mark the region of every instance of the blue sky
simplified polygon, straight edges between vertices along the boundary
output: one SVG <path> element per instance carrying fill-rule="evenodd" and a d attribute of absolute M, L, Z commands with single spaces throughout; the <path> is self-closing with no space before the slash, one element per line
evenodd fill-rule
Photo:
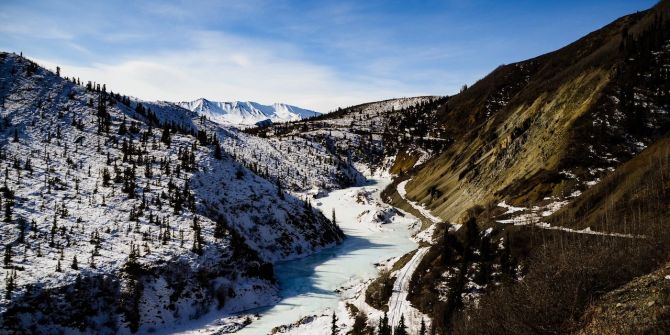
<path fill-rule="evenodd" d="M 264 103 L 284 102 L 324 112 L 342 106 L 394 97 L 421 95 L 442 95 L 455 93 L 462 84 L 472 84 L 499 65 L 529 58 L 561 47 L 623 15 L 652 7 L 655 0 L 511 1 L 446 0 L 442 1 L 273 1 L 257 0 L 235 1 L 26 1 L 4 0 L 0 4 L 0 50 L 20 52 L 50 68 L 60 65 L 64 74 L 105 83 L 113 90 L 151 100 L 191 100 L 201 97 L 217 100 L 252 100 Z"/>

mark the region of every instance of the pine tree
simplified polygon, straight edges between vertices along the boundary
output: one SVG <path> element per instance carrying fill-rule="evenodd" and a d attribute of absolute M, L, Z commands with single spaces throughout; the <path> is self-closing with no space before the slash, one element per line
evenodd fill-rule
<path fill-rule="evenodd" d="M 9 267 L 11 265 L 12 261 L 12 246 L 11 244 L 7 244 L 5 248 L 4 259 L 4 263 L 5 267 Z"/>
<path fill-rule="evenodd" d="M 128 194 L 128 198 L 134 199 L 136 194 L 135 190 L 137 186 L 136 183 L 136 179 L 135 170 L 134 166 L 132 167 L 126 167 L 124 171 L 123 182 L 123 186 L 122 191 Z"/>
<path fill-rule="evenodd" d="M 335 313 L 334 311 L 332 315 L 331 330 L 331 335 L 337 335 L 339 332 L 339 328 L 337 324 L 337 318 Z"/>
<path fill-rule="evenodd" d="M 466 260 L 470 260 L 473 255 L 475 250 L 478 249 L 480 240 L 479 228 L 476 219 L 472 216 L 466 223 L 466 234 L 465 256 Z"/>
<path fill-rule="evenodd" d="M 333 224 L 337 224 L 335 210 L 333 207 L 332 212 L 332 222 Z"/>
<path fill-rule="evenodd" d="M 60 260 L 57 261 L 56 272 L 62 272 L 61 264 Z"/>
<path fill-rule="evenodd" d="M 73 258 L 72 265 L 71 263 L 71 268 L 75 270 L 78 270 L 78 264 L 76 254 Z"/>
<path fill-rule="evenodd" d="M 193 251 L 199 255 L 202 255 L 203 251 L 203 238 L 201 233 L 201 229 L 197 216 L 194 216 L 193 219 L 194 241 L 193 247 Z"/>
<path fill-rule="evenodd" d="M 171 136 L 169 127 L 166 125 L 163 129 L 163 131 L 161 137 L 161 142 L 163 142 L 168 147 L 170 147 L 171 141 Z"/>
<path fill-rule="evenodd" d="M 17 242 L 20 243 L 24 243 L 25 241 L 25 226 L 26 224 L 24 220 L 22 218 L 19 222 L 18 226 L 19 230 L 19 236 Z"/>
<path fill-rule="evenodd" d="M 147 163 L 145 167 L 145 177 L 149 179 L 151 179 L 153 177 L 153 173 L 151 165 L 151 163 Z"/>
<path fill-rule="evenodd" d="M 394 335 L 408 335 L 407 328 L 407 327 L 405 324 L 404 315 L 401 314 L 401 317 L 398 325 L 395 330 Z"/>
<path fill-rule="evenodd" d="M 422 317 L 421 321 L 419 333 L 419 335 L 426 335 L 426 325 L 424 320 Z"/>
<path fill-rule="evenodd" d="M 5 299 L 10 300 L 11 298 L 11 294 L 15 288 L 15 285 L 14 278 L 16 275 L 15 269 L 14 272 L 8 272 L 6 275 L 6 288 Z"/>
<path fill-rule="evenodd" d="M 214 237 L 217 238 L 224 238 L 227 227 L 227 223 L 225 217 L 221 215 L 217 219 L 215 223 Z"/>
<path fill-rule="evenodd" d="M 118 133 L 119 135 L 123 135 L 127 134 L 126 120 L 125 115 L 120 126 L 119 127 Z"/>
<path fill-rule="evenodd" d="M 215 147 L 214 154 L 215 159 L 220 160 L 222 159 L 223 155 L 222 156 L 222 151 L 221 147 L 218 143 L 214 145 L 216 146 Z"/>
<path fill-rule="evenodd" d="M 495 246 L 492 246 L 491 239 L 487 234 L 481 238 L 480 243 L 481 246 L 479 255 L 480 261 L 480 268 L 477 274 L 475 281 L 482 284 L 486 284 L 490 280 L 492 272 L 492 263 L 494 256 L 495 258 L 494 251 Z"/>
<path fill-rule="evenodd" d="M 389 324 L 388 316 L 386 311 L 383 318 L 380 318 L 378 331 L 378 335 L 391 335 L 391 328 Z"/>
<path fill-rule="evenodd" d="M 104 167 L 102 171 L 102 183 L 104 187 L 108 187 L 110 184 L 111 179 L 111 175 L 108 169 L 108 168 Z"/>
<path fill-rule="evenodd" d="M 508 232 L 503 240 L 503 250 L 501 251 L 500 258 L 501 271 L 503 275 L 513 280 L 515 276 L 515 270 L 514 268 L 512 256 L 510 244 L 510 237 Z"/>

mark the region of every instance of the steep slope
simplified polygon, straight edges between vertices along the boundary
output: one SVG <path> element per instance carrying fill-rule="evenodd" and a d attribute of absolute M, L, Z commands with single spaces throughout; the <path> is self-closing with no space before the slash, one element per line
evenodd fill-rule
<path fill-rule="evenodd" d="M 669 129 L 668 102 L 668 73 L 670 46 L 668 42 L 668 2 L 664 1 L 651 10 L 624 17 L 562 49 L 533 59 L 500 67 L 465 91 L 451 98 L 437 113 L 438 125 L 453 142 L 449 148 L 418 171 L 407 185 L 409 199 L 426 205 L 437 215 L 447 220 L 458 221 L 470 207 L 504 200 L 515 205 L 539 203 L 546 197 L 562 196 L 587 187 L 589 182 L 596 180 L 621 163 L 631 158 Z"/>
<path fill-rule="evenodd" d="M 664 1 L 647 11 L 624 17 L 562 49 L 530 60 L 500 67 L 472 87 L 451 98 L 437 111 L 438 125 L 452 141 L 447 149 L 410 173 L 405 195 L 415 206 L 424 205 L 447 222 L 436 226 L 434 243 L 415 272 L 410 285 L 412 304 L 421 311 L 431 315 L 437 331 L 474 334 L 496 333 L 567 333 L 579 329 L 583 311 L 594 298 L 654 269 L 667 260 L 667 208 L 670 201 L 666 191 L 667 133 L 670 128 L 670 22 L 668 18 L 670 2 Z M 395 195 L 391 197 L 398 206 L 405 204 L 403 197 Z M 465 223 L 450 227 L 449 223 Z"/>
<path fill-rule="evenodd" d="M 659 333 L 666 333 L 670 331 L 670 264 L 666 264 L 658 270 L 635 279 L 620 288 L 608 293 L 587 310 L 585 317 L 586 325 L 575 333 L 581 335 L 603 335 L 631 333 L 644 333 L 648 334 Z"/>
<path fill-rule="evenodd" d="M 322 115 L 317 112 L 281 103 L 276 103 L 272 105 L 264 105 L 254 102 L 245 101 L 223 102 L 210 101 L 206 99 L 202 98 L 194 101 L 186 102 L 178 102 L 177 105 L 200 114 L 213 121 L 223 125 L 246 126 L 252 126 L 270 119 L 271 123 L 295 121 Z"/>
<path fill-rule="evenodd" d="M 658 235 L 660 230 L 665 228 L 664 222 L 670 214 L 670 210 L 667 206 L 670 201 L 670 136 L 662 138 L 646 149 L 639 155 L 621 166 L 579 197 L 575 199 L 548 218 L 547 222 L 557 225 L 578 229 L 588 228 L 592 230 L 649 236 Z"/>
<path fill-rule="evenodd" d="M 667 308 L 669 278 L 667 261 L 670 254 L 669 212 L 670 190 L 667 180 L 670 175 L 669 151 L 670 137 L 666 136 L 617 169 L 582 195 L 574 199 L 546 220 L 554 225 L 579 229 L 587 227 L 594 231 L 627 234 L 610 236 L 542 229 L 535 227 L 519 226 L 508 229 L 503 237 L 518 261 L 525 268 L 522 280 L 506 281 L 480 299 L 477 306 L 469 306 L 457 316 L 454 323 L 456 333 L 478 334 L 495 332 L 501 334 L 533 333 L 630 334 L 667 332 L 670 318 Z"/>
<path fill-rule="evenodd" d="M 0 114 L 2 118 L 0 166 L 5 170 L 1 200 L 5 215 L 0 228 L 6 278 L 0 302 L 0 326 L 7 332 L 77 331 L 86 333 L 143 332 L 197 317 L 215 307 L 231 312 L 271 303 L 276 288 L 271 262 L 302 256 L 341 240 L 342 234 L 336 226 L 308 204 L 293 197 L 238 163 L 220 149 L 220 141 L 235 134 L 188 111 L 170 104 L 141 102 L 106 91 L 104 86 L 89 83 L 84 87 L 62 78 L 15 54 L 0 53 Z"/>

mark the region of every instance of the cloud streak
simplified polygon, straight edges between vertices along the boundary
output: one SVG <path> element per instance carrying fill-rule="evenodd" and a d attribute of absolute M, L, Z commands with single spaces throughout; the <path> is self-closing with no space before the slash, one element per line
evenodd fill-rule
<path fill-rule="evenodd" d="M 107 84 L 108 88 L 117 92 L 136 95 L 141 98 L 151 100 L 191 100 L 201 97 L 217 100 L 251 100 L 267 103 L 276 102 L 278 96 L 290 103 L 322 111 L 328 111 L 334 108 L 377 99 L 422 94 L 398 81 L 341 77 L 337 72 L 328 66 L 313 64 L 299 59 L 299 51 L 289 45 L 273 42 L 245 39 L 217 32 L 191 32 L 192 39 L 188 48 L 184 50 L 156 52 L 113 63 L 94 63 L 89 66 L 79 66 L 75 64 L 57 64 L 47 59 L 38 59 L 39 63 L 49 67 L 61 66 L 63 75 L 72 76 Z"/>

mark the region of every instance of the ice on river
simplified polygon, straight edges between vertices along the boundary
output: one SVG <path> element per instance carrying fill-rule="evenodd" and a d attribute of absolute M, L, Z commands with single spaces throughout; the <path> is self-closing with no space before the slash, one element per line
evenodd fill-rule
<path fill-rule="evenodd" d="M 351 285 L 373 277 L 377 274 L 375 263 L 402 255 L 416 248 L 416 243 L 411 240 L 411 232 L 409 228 L 415 219 L 401 216 L 397 214 L 391 219 L 391 223 L 379 227 L 378 223 L 366 221 L 369 216 L 359 215 L 367 210 L 374 210 L 384 206 L 380 198 L 380 192 L 391 182 L 387 179 L 371 180 L 370 185 L 334 191 L 313 203 L 329 217 L 335 208 L 336 219 L 348 238 L 340 245 L 320 252 L 307 258 L 276 264 L 276 273 L 280 283 L 282 301 L 272 307 L 257 311 L 262 317 L 235 334 L 267 334 L 276 326 L 292 323 L 305 316 L 318 315 L 329 309 L 334 310 L 341 298 L 335 291 L 341 287 Z"/>

